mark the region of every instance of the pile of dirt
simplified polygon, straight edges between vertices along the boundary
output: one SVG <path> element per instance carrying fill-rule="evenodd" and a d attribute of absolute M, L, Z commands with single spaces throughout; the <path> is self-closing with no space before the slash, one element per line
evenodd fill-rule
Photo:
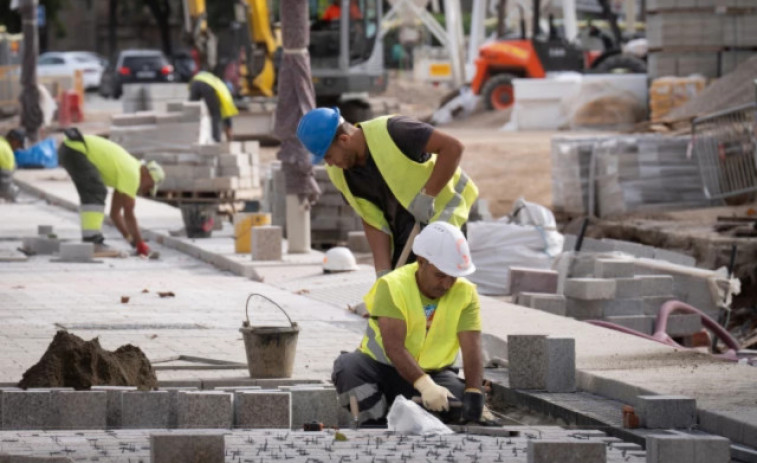
<path fill-rule="evenodd" d="M 732 72 L 715 81 L 701 92 L 697 97 L 671 112 L 664 120 L 671 121 L 684 120 L 746 104 L 754 102 L 755 95 L 754 82 L 757 77 L 757 56 L 744 62 Z"/>
<path fill-rule="evenodd" d="M 25 389 L 32 387 L 71 387 L 77 390 L 88 389 L 92 386 L 100 385 L 119 386 L 135 386 L 142 390 L 149 390 L 157 387 L 157 379 L 151 364 L 140 348 L 130 345 L 123 345 L 113 352 L 105 350 L 100 346 L 98 338 L 86 341 L 63 330 L 57 332 L 53 340 L 39 362 L 24 373 L 18 387 Z"/>

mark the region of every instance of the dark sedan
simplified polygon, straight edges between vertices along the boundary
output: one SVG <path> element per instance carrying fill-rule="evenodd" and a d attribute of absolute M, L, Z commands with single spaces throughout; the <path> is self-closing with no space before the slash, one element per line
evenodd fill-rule
<path fill-rule="evenodd" d="M 100 94 L 105 97 L 120 98 L 124 84 L 135 83 L 150 83 L 173 82 L 177 81 L 174 69 L 161 50 L 123 50 L 103 73 L 99 89 Z"/>

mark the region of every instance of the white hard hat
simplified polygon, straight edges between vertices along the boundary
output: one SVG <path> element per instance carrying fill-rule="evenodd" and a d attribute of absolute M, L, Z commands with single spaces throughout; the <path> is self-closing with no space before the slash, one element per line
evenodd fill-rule
<path fill-rule="evenodd" d="M 476 269 L 471 259 L 468 243 L 462 233 L 457 227 L 445 222 L 437 221 L 426 226 L 415 239 L 412 250 L 418 256 L 423 257 L 442 272 L 453 277 L 462 277 L 472 274 Z"/>
<path fill-rule="evenodd" d="M 358 269 L 355 258 L 352 253 L 348 248 L 340 246 L 329 248 L 323 259 L 323 268 L 324 272 L 340 272 L 357 270 Z"/>

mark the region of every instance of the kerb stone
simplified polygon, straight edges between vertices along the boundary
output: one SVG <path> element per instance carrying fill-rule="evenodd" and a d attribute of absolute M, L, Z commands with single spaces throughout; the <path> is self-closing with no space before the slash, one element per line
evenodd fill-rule
<path fill-rule="evenodd" d="M 167 428 L 169 424 L 170 398 L 168 391 L 138 391 L 134 392 L 124 392 L 122 395 L 122 428 Z"/>
<path fill-rule="evenodd" d="M 523 292 L 548 293 L 553 294 L 557 292 L 558 276 L 558 272 L 553 270 L 532 268 L 516 267 L 510 267 L 509 272 L 509 286 L 510 284 L 509 294 L 517 294 Z"/>
<path fill-rule="evenodd" d="M 177 412 L 177 428 L 231 428 L 232 424 L 232 394 L 227 392 L 217 391 L 178 391 Z"/>
<path fill-rule="evenodd" d="M 667 395 L 659 395 L 655 396 L 638 396 L 636 408 L 640 418 L 640 425 L 649 429 L 663 429 L 690 428 L 696 424 L 696 420 L 697 412 L 695 399 L 683 396 Z"/>
<path fill-rule="evenodd" d="M 189 463 L 194 462 L 201 463 L 225 463 L 225 438 L 223 434 L 194 433 L 177 431 L 170 433 L 155 433 L 150 435 L 150 451 L 152 463 L 173 463 L 184 462 Z"/>
<path fill-rule="evenodd" d="M 276 261 L 282 259 L 282 228 L 279 226 L 260 226 L 251 228 L 251 248 L 252 260 L 263 261 Z"/>
<path fill-rule="evenodd" d="M 5 390 L 2 394 L 2 419 L 3 417 L 2 429 L 7 430 L 25 430 L 34 429 L 41 430 L 50 428 L 52 414 L 51 413 L 51 390 L 36 390 L 15 391 Z"/>
<path fill-rule="evenodd" d="M 565 282 L 564 294 L 566 297 L 583 300 L 602 300 L 613 299 L 615 296 L 616 285 L 615 280 L 611 279 L 587 278 L 568 278 Z"/>
<path fill-rule="evenodd" d="M 103 391 L 53 391 L 51 399 L 52 425 L 58 429 L 105 429 L 107 421 L 107 393 Z"/>
<path fill-rule="evenodd" d="M 594 276 L 598 278 L 632 278 L 634 275 L 634 266 L 633 261 L 624 259 L 598 258 L 595 262 Z"/>
<path fill-rule="evenodd" d="M 508 335 L 507 344 L 509 371 L 509 386 L 514 389 L 546 390 L 547 350 L 546 335 Z"/>
<path fill-rule="evenodd" d="M 137 391 L 137 387 L 129 386 L 92 386 L 91 391 L 104 391 L 106 395 L 106 426 L 109 428 L 117 428 L 121 426 L 122 408 L 122 395 L 124 392 Z"/>
<path fill-rule="evenodd" d="M 239 391 L 235 393 L 234 405 L 235 411 L 235 426 L 242 428 L 280 428 L 289 429 L 292 425 L 292 414 L 291 393 L 286 391 Z"/>
<path fill-rule="evenodd" d="M 575 367 L 576 363 L 575 348 L 575 340 L 570 338 L 546 337 L 546 356 L 547 360 L 546 373 L 546 391 L 554 393 L 571 393 L 576 391 L 576 376 Z"/>
<path fill-rule="evenodd" d="M 338 411 L 338 404 L 336 390 L 332 387 L 294 386 L 281 386 L 279 389 L 283 391 L 289 391 L 291 394 L 291 429 L 301 430 L 304 424 L 316 421 L 323 423 L 326 426 L 338 426 L 339 422 Z"/>
<path fill-rule="evenodd" d="M 530 463 L 606 463 L 607 459 L 606 445 L 602 442 L 588 442 L 572 441 L 550 440 L 529 440 L 527 450 L 527 462 Z"/>

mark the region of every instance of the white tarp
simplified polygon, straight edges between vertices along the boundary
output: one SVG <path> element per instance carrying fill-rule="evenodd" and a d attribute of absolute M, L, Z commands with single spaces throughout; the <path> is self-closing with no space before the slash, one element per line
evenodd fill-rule
<path fill-rule="evenodd" d="M 562 252 L 563 237 L 556 229 L 556 222 L 551 212 L 545 207 L 519 199 L 514 205 L 513 212 L 508 216 L 496 221 L 467 223 L 467 231 L 472 260 L 476 266 L 476 272 L 467 278 L 478 285 L 479 294 L 490 295 L 507 295 L 509 290 L 509 267 L 522 267 L 550 269 L 555 256 Z"/>

